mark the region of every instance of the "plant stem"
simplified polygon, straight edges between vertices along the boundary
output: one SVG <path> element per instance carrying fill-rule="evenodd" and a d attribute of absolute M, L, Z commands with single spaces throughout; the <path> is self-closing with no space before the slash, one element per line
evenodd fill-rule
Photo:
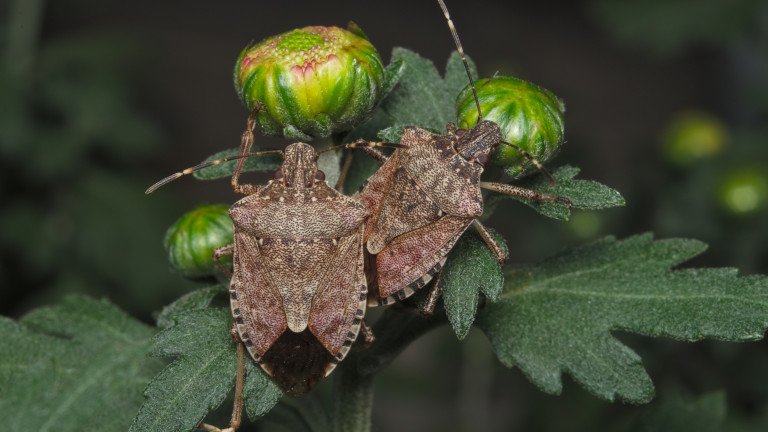
<path fill-rule="evenodd" d="M 373 401 L 373 382 L 375 374 L 388 364 L 411 343 L 429 331 L 447 322 L 442 309 L 429 317 L 423 317 L 411 308 L 400 306 L 392 306 L 384 312 L 372 329 L 377 339 L 370 348 L 349 355 L 348 359 L 342 364 L 334 379 L 333 432 L 370 432 Z"/>
<path fill-rule="evenodd" d="M 354 367 L 341 367 L 334 381 L 334 385 L 333 432 L 369 432 L 371 427 L 371 416 L 373 404 L 373 375 L 361 376 Z"/>

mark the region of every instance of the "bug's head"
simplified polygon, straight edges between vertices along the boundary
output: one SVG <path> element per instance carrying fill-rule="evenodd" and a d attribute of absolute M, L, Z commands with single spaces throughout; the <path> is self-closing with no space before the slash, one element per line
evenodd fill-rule
<path fill-rule="evenodd" d="M 304 143 L 296 143 L 288 145 L 284 152 L 283 166 L 274 173 L 274 181 L 282 183 L 285 187 L 300 188 L 312 188 L 316 183 L 325 181 L 325 175 L 317 166 L 317 161 L 318 155 L 313 147 Z"/>
<path fill-rule="evenodd" d="M 455 149 L 467 160 L 473 160 L 484 166 L 488 161 L 492 152 L 501 141 L 501 132 L 499 126 L 494 122 L 485 120 L 481 120 L 472 129 L 466 130 L 461 130 L 458 136 L 458 142 Z"/>

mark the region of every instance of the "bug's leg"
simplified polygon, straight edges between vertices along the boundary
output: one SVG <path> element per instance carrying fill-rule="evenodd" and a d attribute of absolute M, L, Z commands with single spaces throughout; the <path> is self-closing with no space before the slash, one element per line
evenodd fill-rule
<path fill-rule="evenodd" d="M 253 130 L 255 126 L 257 118 L 257 115 L 261 109 L 261 106 L 256 106 L 248 117 L 245 130 L 244 131 L 241 138 L 240 153 L 241 156 L 249 153 L 254 141 L 254 134 Z M 259 188 L 255 185 L 249 184 L 240 184 L 239 179 L 245 164 L 246 159 L 244 158 L 239 159 L 235 170 L 231 179 L 231 185 L 235 193 L 248 195 L 256 192 Z"/>
<path fill-rule="evenodd" d="M 504 265 L 508 258 L 507 254 L 505 252 L 488 231 L 483 224 L 477 220 L 473 220 L 473 225 L 476 230 L 488 247 L 500 265 Z"/>
<path fill-rule="evenodd" d="M 371 328 L 363 321 L 360 327 L 360 334 L 363 338 L 363 344 L 361 348 L 366 349 L 372 345 L 376 340 L 376 335 L 373 334 L 373 329 Z"/>
<path fill-rule="evenodd" d="M 232 274 L 231 270 L 221 262 L 221 257 L 233 255 L 234 251 L 234 246 L 235 245 L 231 244 L 215 249 L 213 253 L 213 259 L 215 264 L 219 269 L 227 278 L 231 278 Z"/>
<path fill-rule="evenodd" d="M 517 145 L 505 142 L 502 143 L 516 149 L 527 160 L 533 165 L 534 165 L 539 172 L 545 175 L 548 179 L 550 184 L 555 184 L 556 181 L 549 171 L 545 168 L 541 162 L 521 147 Z"/>
<path fill-rule="evenodd" d="M 572 202 L 567 197 L 555 195 L 545 194 L 532 190 L 508 184 L 491 182 L 480 182 L 480 187 L 489 190 L 497 192 L 506 195 L 538 202 L 554 202 L 562 204 L 568 207 L 572 207 Z"/>
<path fill-rule="evenodd" d="M 352 152 L 348 152 L 345 156 L 345 158 L 341 169 L 340 174 L 335 186 L 335 189 L 341 191 L 344 185 L 347 176 L 351 167 L 353 159 L 354 154 Z"/>
<path fill-rule="evenodd" d="M 244 344 L 240 341 L 237 345 L 237 365 L 235 387 L 235 396 L 233 410 L 229 428 L 226 432 L 235 432 L 241 423 L 243 407 L 243 392 L 245 376 L 245 365 Z"/>
<path fill-rule="evenodd" d="M 442 294 L 444 281 L 443 274 L 442 268 L 435 278 L 435 281 L 428 295 L 423 303 L 419 306 L 419 312 L 424 316 L 428 317 L 434 314 L 437 303 L 439 299 Z"/>
<path fill-rule="evenodd" d="M 229 427 L 223 429 L 204 423 L 199 424 L 198 428 L 208 432 L 236 432 L 240 425 L 242 420 L 243 402 L 243 391 L 245 375 L 245 365 L 244 344 L 238 340 L 237 345 L 237 362 L 235 386 L 235 393 L 233 409 Z"/>
<path fill-rule="evenodd" d="M 371 147 L 362 147 L 361 150 L 373 158 L 378 162 L 383 165 L 387 160 L 388 156 L 376 149 Z"/>

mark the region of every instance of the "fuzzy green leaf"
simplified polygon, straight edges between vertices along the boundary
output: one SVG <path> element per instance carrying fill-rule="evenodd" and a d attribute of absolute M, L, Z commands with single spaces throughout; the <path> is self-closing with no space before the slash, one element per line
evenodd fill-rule
<path fill-rule="evenodd" d="M 551 173 L 557 182 L 553 186 L 544 175 L 540 175 L 516 184 L 542 193 L 566 197 L 571 200 L 572 208 L 590 210 L 602 209 L 625 205 L 625 200 L 618 191 L 594 181 L 574 179 L 581 169 L 570 166 L 563 166 Z M 560 203 L 539 203 L 517 198 L 513 198 L 526 204 L 544 216 L 564 221 L 570 219 L 571 209 Z M 494 195 L 495 199 L 502 199 L 507 197 L 501 195 Z"/>
<path fill-rule="evenodd" d="M 282 163 L 282 159 L 279 153 L 271 153 L 247 158 L 243 172 L 270 172 L 274 171 L 280 167 Z M 232 160 L 196 171 L 193 175 L 196 179 L 203 180 L 211 180 L 225 178 L 231 176 L 236 168 L 238 160 Z M 207 158 L 204 162 L 208 162 L 229 157 L 237 156 L 240 152 L 239 148 L 234 148 L 218 152 Z M 264 151 L 264 149 L 256 147 L 250 151 L 253 152 Z"/>
<path fill-rule="evenodd" d="M 153 355 L 177 358 L 154 378 L 145 391 L 146 400 L 130 428 L 131 432 L 148 431 L 193 431 L 209 412 L 216 408 L 223 402 L 234 386 L 236 363 L 235 347 L 229 335 L 231 320 L 230 312 L 222 307 L 181 312 L 175 316 L 175 324 L 155 337 Z M 254 392 L 248 394 L 248 412 L 258 415 L 269 410 L 279 400 L 280 392 L 273 383 L 263 384 L 265 379 L 257 368 L 249 368 L 245 383 L 248 390 Z"/>
<path fill-rule="evenodd" d="M 404 68 L 397 87 L 391 92 L 374 114 L 373 118 L 354 131 L 347 137 L 347 141 L 362 137 L 373 140 L 380 131 L 388 130 L 382 138 L 389 142 L 399 142 L 404 127 L 415 126 L 438 132 L 445 131 L 447 123 L 456 121 L 455 103 L 457 95 L 469 83 L 459 55 L 456 51 L 450 56 L 446 68 L 445 79 L 441 76 L 433 62 L 408 49 L 395 47 L 392 54 L 392 63 L 402 62 Z M 468 60 L 473 76 L 477 76 L 476 68 L 472 62 Z"/>
<path fill-rule="evenodd" d="M 722 268 L 669 271 L 674 267 L 704 251 L 706 246 L 698 241 L 678 239 L 654 241 L 651 235 L 641 235 L 621 241 L 608 238 L 557 255 L 536 266 L 517 269 L 507 274 L 504 291 L 498 302 L 489 304 L 478 316 L 478 323 L 490 340 L 499 359 L 508 367 L 516 365 L 539 387 L 548 393 L 559 393 L 562 387 L 561 374 L 567 372 L 592 393 L 609 400 L 620 399 L 632 402 L 646 402 L 653 396 L 653 386 L 637 354 L 611 335 L 611 331 L 625 331 L 644 335 L 694 341 L 709 338 L 731 341 L 760 340 L 768 324 L 768 277 L 740 277 L 735 269 Z"/>
<path fill-rule="evenodd" d="M 160 329 L 167 329 L 173 325 L 177 316 L 185 312 L 206 308 L 210 306 L 214 298 L 226 292 L 226 288 L 222 285 L 215 286 L 199 289 L 186 294 L 176 300 L 161 311 L 157 318 L 157 324 Z"/>
<path fill-rule="evenodd" d="M 150 348 L 153 329 L 131 318 L 110 303 L 79 296 L 66 297 L 60 305 L 36 309 L 17 322 L 0 317 L 0 338 L 3 342 L 4 353 L 0 358 L 0 416 L 3 420 L 3 429 L 10 431 L 111 431 L 126 430 L 142 401 L 142 392 L 150 378 L 161 366 L 160 362 L 146 357 Z"/>
<path fill-rule="evenodd" d="M 385 80 L 381 89 L 382 99 L 386 98 L 389 94 L 396 86 L 402 77 L 405 70 L 405 64 L 401 61 L 394 61 L 388 65 L 385 70 Z"/>
<path fill-rule="evenodd" d="M 443 302 L 447 317 L 458 338 L 463 339 L 468 333 L 474 320 L 480 300 L 480 292 L 492 301 L 496 300 L 500 294 L 503 286 L 504 278 L 501 267 L 488 247 L 476 231 L 472 230 L 464 235 L 458 242 L 449 256 L 442 273 L 443 281 Z M 494 232 L 494 237 L 504 250 L 508 250 L 503 238 Z"/>
<path fill-rule="evenodd" d="M 246 357 L 246 379 L 244 387 L 244 401 L 246 412 L 251 419 L 255 419 L 264 415 L 270 411 L 279 401 L 283 393 L 251 359 Z"/>

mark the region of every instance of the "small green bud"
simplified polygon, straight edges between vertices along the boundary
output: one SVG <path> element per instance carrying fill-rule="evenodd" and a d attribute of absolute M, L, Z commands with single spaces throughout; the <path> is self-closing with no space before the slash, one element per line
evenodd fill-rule
<path fill-rule="evenodd" d="M 555 155 L 563 143 L 564 133 L 564 121 L 563 117 L 565 109 L 563 102 L 551 92 L 528 82 L 512 77 L 501 76 L 477 81 L 476 86 L 484 120 L 494 121 L 500 127 L 504 143 L 500 144 L 493 156 L 493 162 L 505 167 L 505 172 L 516 179 L 535 171 L 535 167 L 515 148 L 505 143 L 517 145 L 543 163 Z M 471 89 L 468 85 L 457 97 L 457 116 L 460 127 L 468 129 L 474 126 L 478 120 L 478 112 Z"/>
<path fill-rule="evenodd" d="M 721 152 L 727 141 L 727 129 L 718 119 L 705 113 L 697 112 L 685 112 L 675 117 L 665 131 L 663 152 L 667 160 L 678 166 L 686 166 L 697 160 L 714 156 Z"/>
<path fill-rule="evenodd" d="M 233 243 L 233 224 L 228 213 L 229 206 L 224 204 L 214 204 L 202 206 L 185 214 L 180 218 L 167 230 L 164 241 L 164 245 L 167 252 L 171 266 L 185 276 L 191 278 L 198 278 L 212 275 L 218 272 L 213 260 L 213 253 L 215 249 Z"/>
<path fill-rule="evenodd" d="M 722 207 L 731 213 L 738 215 L 748 215 L 766 207 L 768 203 L 768 175 L 764 170 L 753 168 L 747 168 L 734 171 L 727 175 L 721 183 L 719 189 L 719 200 Z"/>
<path fill-rule="evenodd" d="M 293 30 L 264 40 L 243 50 L 237 60 L 234 72 L 234 84 L 241 99 L 250 111 L 259 106 L 263 110 L 258 113 L 257 126 L 263 134 L 298 139 L 324 138 L 334 133 L 350 130 L 367 118 L 380 100 L 387 80 L 387 74 L 378 52 L 357 27 L 351 27 L 354 32 L 335 27 L 312 26 Z"/>

